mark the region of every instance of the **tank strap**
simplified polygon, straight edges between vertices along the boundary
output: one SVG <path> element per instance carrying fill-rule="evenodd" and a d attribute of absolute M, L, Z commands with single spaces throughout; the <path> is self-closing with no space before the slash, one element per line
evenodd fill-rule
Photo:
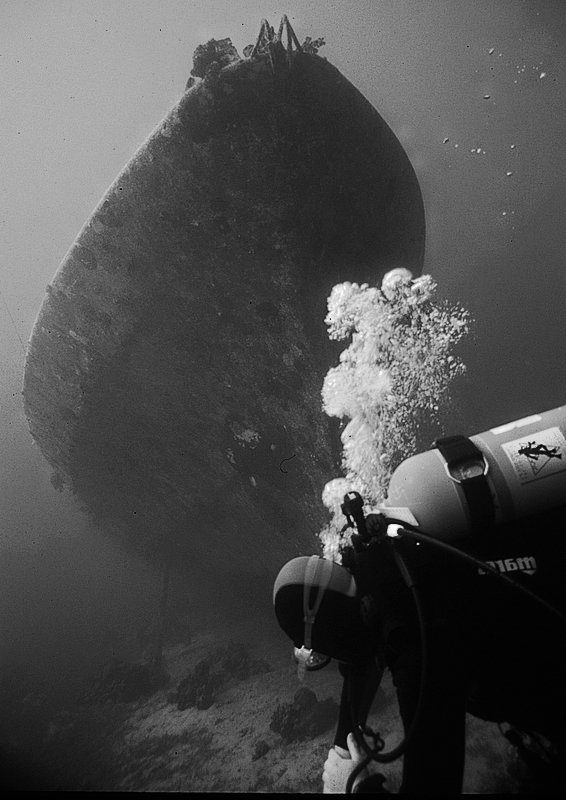
<path fill-rule="evenodd" d="M 464 495 L 470 516 L 472 530 L 480 529 L 493 524 L 495 517 L 495 508 L 491 491 L 486 477 L 487 469 L 487 462 L 481 450 L 468 437 L 457 435 L 439 439 L 434 443 L 446 462 L 448 474 L 461 488 Z M 454 476 L 456 467 L 469 464 L 478 465 L 483 463 L 483 469 L 480 474 Z"/>

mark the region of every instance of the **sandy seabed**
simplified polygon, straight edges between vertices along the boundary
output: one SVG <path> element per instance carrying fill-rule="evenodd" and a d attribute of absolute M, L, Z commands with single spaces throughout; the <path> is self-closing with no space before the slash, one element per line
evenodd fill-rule
<path fill-rule="evenodd" d="M 270 727 L 276 706 L 291 703 L 300 685 L 289 645 L 277 630 L 263 631 L 243 623 L 194 633 L 190 642 L 165 648 L 165 663 L 169 677 L 168 683 L 148 698 L 127 703 L 109 701 L 72 706 L 53 715 L 34 747 L 43 764 L 48 763 L 51 777 L 35 788 L 58 788 L 87 791 L 164 792 L 318 793 L 322 791 L 322 768 L 333 739 L 335 719 L 317 735 L 301 741 L 288 741 Z M 526 769 L 496 725 L 469 717 L 464 793 L 524 793 Z M 233 641 L 242 642 L 251 655 L 250 662 L 266 661 L 270 670 L 238 678 L 231 677 L 220 686 L 210 707 L 200 710 L 193 706 L 180 710 L 171 698 L 176 688 L 202 659 Z M 388 750 L 400 740 L 399 719 L 390 677 L 386 674 L 369 724 L 382 734 Z M 331 697 L 338 705 L 342 681 L 334 662 L 324 669 L 307 675 L 302 685 L 314 692 L 319 702 Z M 376 769 L 387 777 L 386 788 L 395 792 L 399 788 L 401 760 Z"/>

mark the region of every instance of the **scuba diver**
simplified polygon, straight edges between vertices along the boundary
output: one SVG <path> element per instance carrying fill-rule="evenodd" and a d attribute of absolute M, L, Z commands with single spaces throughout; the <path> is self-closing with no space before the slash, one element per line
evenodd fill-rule
<path fill-rule="evenodd" d="M 459 540 L 457 548 L 426 535 L 415 526 L 374 512 L 364 516 L 362 498 L 354 492 L 345 496 L 342 508 L 351 527 L 357 529 L 341 547 L 342 565 L 317 556 L 295 558 L 283 567 L 274 583 L 274 606 L 279 625 L 294 643 L 300 669 L 321 668 L 331 657 L 338 661 L 343 681 L 339 716 L 334 742 L 322 774 L 325 792 L 387 792 L 382 774 L 368 775 L 366 768 L 372 761 L 385 764 L 403 756 L 401 794 L 461 794 L 465 757 L 465 713 L 496 723 L 547 788 L 556 791 L 565 785 L 558 765 L 566 753 L 566 683 L 563 672 L 566 661 L 566 547 L 563 506 L 497 525 L 487 522 Z M 397 697 L 405 739 L 388 752 L 381 736 L 367 727 L 367 718 L 385 668 L 390 670 Z"/>

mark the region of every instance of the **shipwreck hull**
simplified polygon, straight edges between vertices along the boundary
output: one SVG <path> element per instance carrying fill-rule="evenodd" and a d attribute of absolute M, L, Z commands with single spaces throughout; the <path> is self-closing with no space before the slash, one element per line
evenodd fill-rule
<path fill-rule="evenodd" d="M 127 165 L 85 225 L 53 279 L 32 332 L 24 379 L 24 406 L 32 435 L 56 473 L 98 521 L 142 548 L 163 550 L 197 564 L 213 561 L 235 572 L 271 573 L 287 558 L 316 549 L 315 535 L 327 518 L 319 498 L 324 483 L 337 474 L 336 447 L 319 399 L 323 377 L 337 355 L 325 337 L 325 300 L 337 280 L 376 282 L 385 271 L 400 265 L 421 272 L 424 248 L 424 214 L 419 184 L 405 152 L 379 114 L 335 68 L 318 56 L 299 53 L 277 69 L 266 56 L 239 61 L 210 73 L 184 96 Z"/>

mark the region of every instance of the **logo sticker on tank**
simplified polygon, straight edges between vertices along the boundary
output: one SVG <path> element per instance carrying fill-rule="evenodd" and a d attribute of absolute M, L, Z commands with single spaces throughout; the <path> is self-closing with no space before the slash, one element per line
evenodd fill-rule
<path fill-rule="evenodd" d="M 556 426 L 501 445 L 509 459 L 520 482 L 525 483 L 566 469 L 566 440 L 561 430 Z"/>

